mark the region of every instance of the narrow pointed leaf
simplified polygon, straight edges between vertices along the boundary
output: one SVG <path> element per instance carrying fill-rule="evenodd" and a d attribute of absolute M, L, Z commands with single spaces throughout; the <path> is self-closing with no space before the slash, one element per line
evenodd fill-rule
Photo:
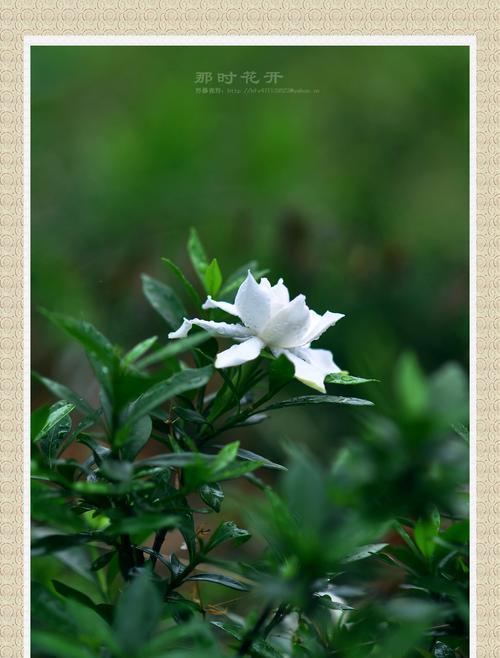
<path fill-rule="evenodd" d="M 55 325 L 62 329 L 71 336 L 81 343 L 90 356 L 92 356 L 101 362 L 109 365 L 115 360 L 116 356 L 115 349 L 108 339 L 101 333 L 90 323 L 84 320 L 80 320 L 57 313 L 42 310 L 42 313 Z"/>
<path fill-rule="evenodd" d="M 373 402 L 364 399 L 340 396 L 322 395 L 307 395 L 293 398 L 272 404 L 259 411 L 265 412 L 270 410 L 283 408 L 285 407 L 300 406 L 314 404 L 338 404 L 360 406 L 372 406 Z"/>
<path fill-rule="evenodd" d="M 123 591 L 117 604 L 114 622 L 114 631 L 118 641 L 127 655 L 135 654 L 150 638 L 160 619 L 162 607 L 160 595 L 151 578 L 151 574 L 144 568 L 140 573 L 133 578 Z"/>
<path fill-rule="evenodd" d="M 371 382 L 375 382 L 380 381 L 376 379 L 355 377 L 348 374 L 349 373 L 344 373 L 334 373 L 326 376 L 325 383 L 337 384 L 346 385 L 357 385 L 366 383 Z"/>
<path fill-rule="evenodd" d="M 146 353 L 153 345 L 157 341 L 158 337 L 157 336 L 153 336 L 139 343 L 130 350 L 122 359 L 122 364 L 125 366 L 131 365 Z"/>
<path fill-rule="evenodd" d="M 204 248 L 200 240 L 196 229 L 192 228 L 191 229 L 187 245 L 189 256 L 194 269 L 199 277 L 202 283 L 204 283 L 204 276 L 209 264 Z"/>
<path fill-rule="evenodd" d="M 223 447 L 217 455 L 215 456 L 212 467 L 214 472 L 221 471 L 234 461 L 236 459 L 239 447 L 239 441 L 235 441 Z"/>
<path fill-rule="evenodd" d="M 183 285 L 186 291 L 196 306 L 199 307 L 201 306 L 201 300 L 199 295 L 195 288 L 187 278 L 179 267 L 173 263 L 170 259 L 166 258 L 162 258 L 162 260 L 170 269 Z"/>
<path fill-rule="evenodd" d="M 343 562 L 347 563 L 365 559 L 379 552 L 389 545 L 386 543 L 379 543 L 377 544 L 372 544 L 360 547 L 357 551 L 344 558 Z"/>
<path fill-rule="evenodd" d="M 247 530 L 240 528 L 233 522 L 228 521 L 220 524 L 216 530 L 213 533 L 207 543 L 206 547 L 206 551 L 210 551 L 222 543 L 231 540 L 236 540 L 236 545 L 239 545 L 250 539 L 251 535 Z"/>
<path fill-rule="evenodd" d="M 213 369 L 210 365 L 206 367 L 198 369 L 189 369 L 176 373 L 169 378 L 156 384 L 149 389 L 134 402 L 127 419 L 125 427 L 118 432 L 115 440 L 118 447 L 123 444 L 126 440 L 128 432 L 128 428 L 144 416 L 149 413 L 168 400 L 180 394 L 200 387 L 205 385 L 211 377 Z"/>
<path fill-rule="evenodd" d="M 138 454 L 146 444 L 151 435 L 152 429 L 152 422 L 150 416 L 147 415 L 137 420 L 130 428 L 128 435 L 122 447 L 122 455 L 124 459 L 131 461 L 135 459 Z"/>
<path fill-rule="evenodd" d="M 177 329 L 181 324 L 186 312 L 182 304 L 173 289 L 161 282 L 143 273 L 142 280 L 143 290 L 144 294 L 152 306 L 167 323 L 173 329 Z"/>
<path fill-rule="evenodd" d="M 33 371 L 32 375 L 34 379 L 42 384 L 54 395 L 58 398 L 74 404 L 76 408 L 78 408 L 86 414 L 90 415 L 96 412 L 94 410 L 84 399 L 71 389 L 64 385 L 50 379 L 42 376 Z"/>
<path fill-rule="evenodd" d="M 212 509 L 216 512 L 219 512 L 224 498 L 224 494 L 222 488 L 218 483 L 215 482 L 211 484 L 205 484 L 201 486 L 199 490 L 199 494 L 202 500 Z"/>
<path fill-rule="evenodd" d="M 45 421 L 41 427 L 40 426 L 38 415 L 35 415 L 35 422 L 32 426 L 32 432 L 31 434 L 33 442 L 37 442 L 41 437 L 45 435 L 60 422 L 66 416 L 74 410 L 75 406 L 74 404 L 66 403 L 61 405 L 58 403 L 49 408 Z"/>
<path fill-rule="evenodd" d="M 243 583 L 232 578 L 221 574 L 209 573 L 200 573 L 185 579 L 191 581 L 200 581 L 209 582 L 217 584 L 222 585 L 229 588 L 241 591 L 248 591 L 249 587 Z"/>
<path fill-rule="evenodd" d="M 146 367 L 166 360 L 184 352 L 188 351 L 209 340 L 213 336 L 209 332 L 201 331 L 183 339 L 173 340 L 166 345 L 150 355 L 146 356 L 137 363 L 137 367 Z"/>
<path fill-rule="evenodd" d="M 222 274 L 220 268 L 216 259 L 213 259 L 207 268 L 204 274 L 204 284 L 207 294 L 212 296 L 216 296 L 219 291 L 222 284 Z"/>

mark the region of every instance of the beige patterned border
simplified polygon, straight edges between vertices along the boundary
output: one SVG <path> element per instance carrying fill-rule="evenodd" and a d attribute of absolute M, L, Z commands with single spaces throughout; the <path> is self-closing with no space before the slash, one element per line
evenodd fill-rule
<path fill-rule="evenodd" d="M 23 36 L 28 35 L 140 35 L 193 34 L 410 35 L 475 35 L 477 39 L 477 359 L 477 528 L 478 532 L 477 553 L 477 658 L 500 657 L 500 628 L 497 622 L 500 608 L 500 568 L 496 565 L 500 552 L 500 487 L 496 476 L 500 463 L 500 447 L 494 436 L 500 421 L 500 344 L 499 335 L 500 228 L 495 222 L 495 203 L 498 197 L 498 165 L 500 160 L 499 115 L 499 14 L 495 0 L 425 0 L 418 2 L 399 0 L 356 0 L 352 2 L 328 0 L 221 1 L 181 0 L 172 1 L 144 0 L 139 4 L 130 0 L 3 0 L 0 6 L 0 366 L 0 658 L 20 658 L 23 654 L 23 561 L 22 552 L 23 448 L 20 418 L 23 414 L 23 143 Z"/>

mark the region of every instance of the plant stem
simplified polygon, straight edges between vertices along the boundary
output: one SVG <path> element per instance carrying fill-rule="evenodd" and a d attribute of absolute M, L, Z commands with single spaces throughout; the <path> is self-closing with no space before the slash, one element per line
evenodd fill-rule
<path fill-rule="evenodd" d="M 165 539 L 167 532 L 167 528 L 162 528 L 156 533 L 152 549 L 156 553 L 160 553 L 162 545 Z M 151 558 L 152 569 L 154 570 L 158 558 L 154 555 L 152 555 Z"/>
<path fill-rule="evenodd" d="M 289 614 L 290 610 L 290 605 L 283 603 L 278 608 L 275 613 L 273 617 L 266 626 L 263 633 L 264 640 L 274 628 Z"/>
<path fill-rule="evenodd" d="M 123 534 L 121 537 L 121 545 L 119 553 L 119 562 L 120 568 L 122 575 L 125 580 L 129 580 L 130 578 L 129 573 L 132 568 L 136 566 L 135 559 L 135 553 L 128 534 Z"/>
<path fill-rule="evenodd" d="M 246 633 L 238 650 L 237 656 L 245 656 L 249 650 L 251 650 L 253 643 L 257 638 L 261 629 L 273 607 L 272 602 L 269 602 L 262 611 L 253 627 Z"/>

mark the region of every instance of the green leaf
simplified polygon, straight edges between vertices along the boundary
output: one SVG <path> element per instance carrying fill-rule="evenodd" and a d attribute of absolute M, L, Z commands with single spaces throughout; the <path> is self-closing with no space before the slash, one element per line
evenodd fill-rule
<path fill-rule="evenodd" d="M 75 404 L 63 403 L 62 406 L 59 402 L 49 408 L 43 407 L 34 412 L 31 419 L 31 437 L 33 442 L 37 442 L 41 437 L 45 435 L 65 418 L 69 414 L 74 410 Z"/>
<path fill-rule="evenodd" d="M 38 630 L 34 629 L 31 633 L 31 643 L 33 655 L 46 655 L 52 658 L 95 658 L 95 654 L 81 645 L 75 644 L 74 638 L 68 638 L 57 635 L 52 632 Z"/>
<path fill-rule="evenodd" d="M 173 329 L 177 329 L 182 322 L 186 312 L 182 304 L 173 289 L 161 282 L 143 273 L 142 280 L 143 292 L 151 305 L 167 323 Z"/>
<path fill-rule="evenodd" d="M 397 521 L 394 521 L 393 524 L 396 531 L 404 541 L 410 549 L 414 555 L 420 559 L 420 554 L 416 545 L 402 524 Z"/>
<path fill-rule="evenodd" d="M 426 380 L 415 355 L 412 353 L 404 353 L 397 362 L 395 374 L 396 392 L 400 401 L 403 410 L 409 417 L 417 417 L 423 414 L 427 410 L 428 404 L 428 390 Z"/>
<path fill-rule="evenodd" d="M 34 379 L 42 384 L 54 395 L 58 398 L 74 404 L 76 408 L 78 408 L 87 415 L 90 415 L 95 413 L 94 409 L 82 398 L 68 387 L 50 379 L 42 376 L 33 371 L 32 375 Z"/>
<path fill-rule="evenodd" d="M 107 338 L 96 329 L 93 325 L 88 322 L 76 319 L 59 314 L 42 310 L 42 312 L 52 323 L 62 329 L 67 333 L 78 341 L 84 347 L 89 361 L 95 374 L 108 396 L 112 396 L 115 371 L 116 366 L 118 362 L 116 350 Z"/>
<path fill-rule="evenodd" d="M 211 455 L 206 455 L 201 453 L 183 452 L 178 453 L 164 454 L 144 459 L 134 463 L 137 468 L 149 467 L 170 468 L 181 468 L 195 464 L 200 464 L 202 465 L 211 461 L 215 458 Z"/>
<path fill-rule="evenodd" d="M 372 544 L 361 547 L 354 552 L 347 556 L 343 561 L 344 563 L 348 563 L 360 560 L 365 559 L 379 552 L 389 545 L 386 543 L 379 543 L 377 544 Z"/>
<path fill-rule="evenodd" d="M 438 536 L 440 525 L 440 516 L 438 511 L 435 507 L 428 516 L 417 521 L 414 530 L 414 536 L 416 544 L 426 559 L 431 559 L 436 548 L 435 538 Z"/>
<path fill-rule="evenodd" d="M 38 408 L 31 413 L 30 428 L 31 440 L 34 441 L 42 435 L 44 427 L 48 420 L 50 412 L 50 405 L 46 404 Z"/>
<path fill-rule="evenodd" d="M 186 277 L 180 268 L 176 265 L 168 258 L 162 258 L 162 260 L 171 270 L 184 286 L 188 294 L 197 307 L 201 307 L 201 300 L 196 290 L 189 280 Z"/>
<path fill-rule="evenodd" d="M 212 338 L 212 334 L 204 331 L 200 331 L 189 336 L 183 339 L 177 339 L 172 341 L 152 354 L 144 358 L 138 363 L 138 367 L 146 367 L 171 358 L 183 352 L 188 351 Z"/>
<path fill-rule="evenodd" d="M 89 608 L 94 609 L 96 606 L 94 602 L 91 598 L 81 591 L 69 586 L 62 582 L 56 580 L 52 580 L 52 583 L 55 589 L 59 594 L 65 598 L 69 598 L 76 601 Z"/>
<path fill-rule="evenodd" d="M 259 413 L 255 413 L 240 421 L 235 423 L 232 427 L 245 427 L 259 424 L 263 422 L 270 417 L 266 414 Z"/>
<path fill-rule="evenodd" d="M 152 429 L 152 422 L 150 416 L 146 415 L 135 422 L 129 429 L 128 435 L 122 447 L 122 457 L 126 460 L 133 461 L 146 444 L 151 435 Z"/>
<path fill-rule="evenodd" d="M 216 512 L 219 512 L 224 498 L 224 494 L 222 489 L 220 485 L 216 483 L 202 485 L 199 490 L 199 494 L 201 498 L 210 508 Z"/>
<path fill-rule="evenodd" d="M 126 442 L 128 435 L 128 429 L 141 418 L 153 411 L 162 404 L 172 398 L 188 391 L 193 390 L 205 385 L 209 380 L 213 372 L 212 366 L 205 366 L 207 367 L 196 369 L 188 369 L 176 373 L 166 380 L 157 383 L 140 396 L 132 405 L 124 426 L 117 433 L 115 439 L 115 446 L 120 447 Z"/>
<path fill-rule="evenodd" d="M 225 468 L 235 460 L 237 456 L 239 447 L 239 441 L 235 441 L 223 447 L 220 451 L 215 457 L 212 466 L 213 473 L 214 472 L 222 471 Z"/>
<path fill-rule="evenodd" d="M 105 336 L 101 333 L 89 322 L 72 318 L 61 314 L 47 311 L 42 309 L 42 313 L 53 323 L 81 343 L 89 355 L 101 362 L 109 365 L 115 361 L 116 355 L 114 347 Z"/>
<path fill-rule="evenodd" d="M 443 533 L 439 534 L 442 539 L 450 543 L 461 544 L 466 544 L 469 540 L 469 520 L 464 520 L 451 524 Z"/>
<path fill-rule="evenodd" d="M 123 518 L 114 523 L 110 526 L 106 528 L 106 532 L 114 535 L 151 533 L 163 528 L 181 528 L 183 525 L 183 520 L 180 516 L 160 514 L 147 514 L 145 513 L 140 516 Z"/>
<path fill-rule="evenodd" d="M 195 228 L 191 228 L 187 246 L 188 251 L 191 262 L 195 271 L 199 277 L 202 283 L 204 283 L 204 276 L 209 264 L 204 248 L 200 240 L 197 232 Z"/>
<path fill-rule="evenodd" d="M 64 444 L 66 437 L 71 429 L 72 422 L 69 413 L 74 409 L 74 405 L 68 404 L 62 400 L 51 406 L 49 417 L 53 419 L 60 413 L 60 417 L 54 425 L 47 430 L 43 429 L 41 437 L 38 440 L 40 448 L 51 466 L 59 454 Z"/>
<path fill-rule="evenodd" d="M 288 383 L 294 379 L 295 369 L 293 365 L 284 355 L 279 355 L 281 356 L 272 361 L 269 366 L 269 391 L 277 391 L 284 387 Z"/>
<path fill-rule="evenodd" d="M 274 462 L 251 451 L 244 449 L 238 449 L 237 456 L 241 459 L 259 463 L 259 467 L 268 468 L 270 469 L 286 471 L 287 469 L 286 467 L 280 464 Z"/>
<path fill-rule="evenodd" d="M 75 623 L 78 636 L 85 640 L 85 643 L 93 647 L 97 655 L 103 645 L 115 656 L 118 652 L 118 647 L 111 631 L 111 629 L 107 621 L 110 620 L 112 612 L 112 606 L 108 604 L 97 604 L 94 609 L 89 608 L 75 600 L 67 599 L 65 604 L 68 616 L 71 616 Z"/>
<path fill-rule="evenodd" d="M 88 533 L 64 534 L 59 534 L 47 535 L 34 540 L 32 543 L 32 555 L 35 556 L 55 552 L 62 551 L 72 547 L 96 541 L 106 541 L 106 536 L 101 533 L 97 533 L 86 532 Z"/>
<path fill-rule="evenodd" d="M 151 348 L 158 338 L 157 336 L 153 336 L 148 338 L 134 346 L 122 359 L 122 366 L 128 366 L 132 364 L 136 361 Z"/>
<path fill-rule="evenodd" d="M 108 447 L 103 445 L 90 436 L 82 435 L 77 438 L 78 443 L 81 443 L 85 445 L 92 451 L 94 459 L 95 464 L 99 466 L 104 458 L 105 458 L 109 455 L 111 451 Z"/>
<path fill-rule="evenodd" d="M 265 412 L 270 410 L 283 408 L 286 407 L 307 405 L 314 404 L 325 404 L 323 403 L 362 406 L 372 406 L 373 402 L 364 399 L 340 396 L 322 395 L 305 395 L 278 402 L 264 408 L 260 411 Z"/>
<path fill-rule="evenodd" d="M 225 296 L 237 288 L 239 288 L 247 276 L 249 270 L 251 271 L 255 279 L 257 280 L 269 273 L 269 269 L 258 269 L 258 265 L 257 261 L 250 261 L 239 268 L 230 275 L 227 279 L 224 287 L 221 291 L 221 295 Z"/>
<path fill-rule="evenodd" d="M 199 425 L 204 425 L 208 423 L 208 419 L 195 410 L 183 407 L 175 406 L 175 412 L 179 418 L 183 419 L 184 421 Z"/>
<path fill-rule="evenodd" d="M 117 604 L 114 622 L 114 627 L 116 638 L 126 654 L 131 655 L 142 647 L 150 638 L 160 619 L 162 607 L 160 594 L 151 579 L 151 575 L 147 569 L 142 569 L 125 588 L 120 597 Z"/>
<path fill-rule="evenodd" d="M 452 424 L 452 428 L 457 435 L 461 438 L 468 444 L 469 444 L 470 440 L 470 435 L 469 428 L 464 425 L 461 423 L 457 423 L 453 425 Z"/>
<path fill-rule="evenodd" d="M 469 402 L 468 379 L 465 371 L 459 364 L 451 362 L 444 365 L 431 375 L 428 381 L 428 390 L 429 406 L 435 414 L 439 416 L 445 426 L 467 422 L 469 417 Z"/>
<path fill-rule="evenodd" d="M 207 293 L 212 296 L 216 296 L 219 291 L 223 281 L 222 274 L 220 268 L 216 259 L 214 258 L 206 269 L 203 278 L 204 285 Z"/>
<path fill-rule="evenodd" d="M 235 479 L 245 475 L 261 467 L 263 465 L 259 462 L 247 462 L 245 463 L 240 463 L 232 465 L 225 469 L 216 471 L 216 472 L 209 475 L 210 481 L 218 480 L 222 481 L 226 480 Z"/>
<path fill-rule="evenodd" d="M 325 383 L 337 384 L 346 385 L 357 385 L 366 383 L 371 382 L 376 382 L 380 380 L 374 379 L 369 379 L 352 376 L 344 372 L 339 373 L 334 373 L 327 375 L 325 379 Z"/>
<path fill-rule="evenodd" d="M 251 536 L 247 530 L 240 528 L 232 521 L 227 521 L 222 523 L 221 523 L 211 536 L 206 545 L 205 550 L 208 552 L 212 550 L 222 543 L 231 540 L 236 540 L 236 544 L 237 546 L 249 540 Z"/>
<path fill-rule="evenodd" d="M 225 575 L 213 573 L 200 573 L 189 577 L 185 580 L 190 581 L 200 581 L 209 582 L 217 584 L 233 589 L 241 591 L 249 591 L 249 587 L 237 580 Z"/>
<path fill-rule="evenodd" d="M 99 470 L 99 474 L 112 482 L 127 482 L 131 479 L 133 472 L 133 465 L 129 462 L 119 460 L 108 457 L 102 460 Z"/>
<path fill-rule="evenodd" d="M 104 553 L 94 560 L 91 565 L 91 571 L 98 571 L 108 565 L 116 554 L 116 551 L 112 550 L 114 551 L 109 551 Z"/>

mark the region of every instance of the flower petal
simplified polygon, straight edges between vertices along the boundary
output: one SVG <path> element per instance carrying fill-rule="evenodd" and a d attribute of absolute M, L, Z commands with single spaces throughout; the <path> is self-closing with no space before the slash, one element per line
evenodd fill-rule
<path fill-rule="evenodd" d="M 265 326 L 269 319 L 271 310 L 271 301 L 269 289 L 265 286 L 259 286 L 249 270 L 247 277 L 240 287 L 236 295 L 235 302 L 235 306 L 241 319 L 246 326 L 256 333 Z"/>
<path fill-rule="evenodd" d="M 249 338 L 252 334 L 248 329 L 242 325 L 238 324 L 232 324 L 221 322 L 208 321 L 196 318 L 189 320 L 185 318 L 180 328 L 177 330 L 168 334 L 168 339 L 174 339 L 186 337 L 193 325 L 198 326 L 207 331 L 212 332 L 220 336 L 225 337 L 239 339 Z"/>
<path fill-rule="evenodd" d="M 314 311 L 310 311 L 309 323 L 309 327 L 305 335 L 305 339 L 303 344 L 311 343 L 322 335 L 329 327 L 334 325 L 339 320 L 344 317 L 344 314 L 329 312 L 330 311 L 325 312 L 322 316 Z"/>
<path fill-rule="evenodd" d="M 332 353 L 328 350 L 322 349 L 313 349 L 307 346 L 307 347 L 292 348 L 291 353 L 307 362 L 319 370 L 323 371 L 325 376 L 332 373 L 341 372 L 341 370 L 334 361 Z"/>
<path fill-rule="evenodd" d="M 186 337 L 192 327 L 192 322 L 184 317 L 182 324 L 176 331 L 169 332 L 168 337 L 170 339 L 178 339 Z"/>
<path fill-rule="evenodd" d="M 239 317 L 238 311 L 235 305 L 227 302 L 213 300 L 210 294 L 202 306 L 203 310 L 214 309 L 219 309 L 225 312 L 234 316 Z"/>
<path fill-rule="evenodd" d="M 268 344 L 275 347 L 287 348 L 305 344 L 307 342 L 305 338 L 306 333 L 310 325 L 310 312 L 306 304 L 304 295 L 300 295 L 282 308 L 273 316 L 260 334 L 263 339 Z"/>
<path fill-rule="evenodd" d="M 273 350 L 276 356 L 282 353 L 292 362 L 295 368 L 295 377 L 307 385 L 320 391 L 325 392 L 324 380 L 327 374 L 340 371 L 340 368 L 335 364 L 331 351 L 320 349 L 312 349 L 308 347 L 300 347 L 287 350 Z"/>
<path fill-rule="evenodd" d="M 294 366 L 295 370 L 295 378 L 307 385 L 325 394 L 326 390 L 324 384 L 325 373 L 323 369 L 319 369 L 313 365 L 294 354 L 292 350 L 283 349 L 285 350 L 275 349 L 277 350 L 272 350 L 274 355 L 277 356 L 284 354 Z"/>
<path fill-rule="evenodd" d="M 258 357 L 264 345 L 263 341 L 256 337 L 253 337 L 238 344 L 233 346 L 217 355 L 215 363 L 215 368 L 226 368 L 240 365 L 243 363 L 253 360 Z"/>
<path fill-rule="evenodd" d="M 288 288 L 284 285 L 282 277 L 274 286 L 271 286 L 269 282 L 266 278 L 262 278 L 259 285 L 266 287 L 270 294 L 271 300 L 271 315 L 275 314 L 282 308 L 290 302 L 289 293 Z"/>

